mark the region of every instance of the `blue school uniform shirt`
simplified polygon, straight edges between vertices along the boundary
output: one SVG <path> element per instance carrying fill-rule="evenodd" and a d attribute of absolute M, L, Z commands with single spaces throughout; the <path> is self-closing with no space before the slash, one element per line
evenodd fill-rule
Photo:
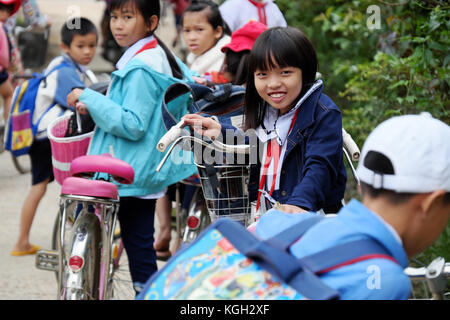
<path fill-rule="evenodd" d="M 302 238 L 291 246 L 290 251 L 296 258 L 301 258 L 337 245 L 351 241 L 370 238 L 382 244 L 397 262 L 381 258 L 366 260 L 338 268 L 321 275 L 321 279 L 330 287 L 337 290 L 341 295 L 341 299 L 348 300 L 388 300 L 407 299 L 411 291 L 411 283 L 404 270 L 408 265 L 408 258 L 396 233 L 379 217 L 358 201 L 353 199 L 334 217 L 325 219 L 309 229 Z M 270 210 L 261 217 L 256 227 L 256 235 L 262 238 L 267 239 L 295 224 L 310 217 L 315 213 L 289 214 L 274 210 Z"/>
<path fill-rule="evenodd" d="M 88 154 L 98 154 L 109 153 L 112 147 L 114 156 L 129 163 L 135 171 L 135 179 L 132 185 L 119 185 L 119 196 L 144 196 L 158 193 L 168 186 L 190 176 L 196 172 L 196 168 L 191 161 L 192 155 L 179 153 L 169 159 L 158 174 L 155 170 L 164 155 L 156 150 L 157 141 L 167 132 L 162 122 L 161 107 L 164 92 L 168 86 L 180 80 L 173 77 L 165 52 L 158 44 L 155 48 L 143 51 L 134 56 L 123 68 L 112 73 L 111 83 L 107 96 L 102 95 L 90 89 L 85 89 L 79 99 L 86 105 L 91 116 L 96 124 L 96 128 L 89 149 Z M 189 99 L 188 95 L 184 95 L 170 104 L 169 108 L 172 114 L 178 118 L 186 114 Z M 190 71 L 178 58 L 177 60 L 184 74 L 184 81 L 191 80 Z"/>

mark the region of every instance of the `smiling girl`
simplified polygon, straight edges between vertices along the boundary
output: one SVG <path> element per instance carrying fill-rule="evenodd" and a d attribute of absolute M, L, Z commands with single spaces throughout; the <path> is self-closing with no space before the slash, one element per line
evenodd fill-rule
<path fill-rule="evenodd" d="M 185 42 L 190 52 L 187 57 L 187 63 L 191 70 L 198 72 L 202 76 L 208 73 L 220 71 L 225 57 L 224 53 L 220 49 L 231 41 L 230 32 L 228 27 L 223 20 L 217 5 L 213 2 L 208 0 L 194 1 L 185 11 L 182 18 L 182 29 Z"/>
<path fill-rule="evenodd" d="M 165 89 L 170 85 L 183 79 L 190 79 L 190 72 L 165 46 L 154 34 L 159 22 L 160 12 L 160 0 L 112 0 L 110 6 L 110 27 L 113 35 L 119 45 L 127 49 L 116 65 L 117 69 L 111 76 L 111 83 L 106 97 L 90 89 L 75 89 L 67 97 L 68 105 L 75 105 L 79 113 L 88 112 L 97 125 L 89 149 L 89 154 L 98 154 L 109 153 L 113 148 L 114 156 L 131 164 L 135 172 L 135 179 L 132 185 L 119 185 L 120 205 L 118 216 L 121 228 L 121 236 L 128 256 L 131 276 L 137 292 L 148 279 L 157 269 L 155 251 L 153 247 L 154 218 L 155 199 L 164 195 L 167 186 L 190 176 L 195 172 L 195 166 L 181 166 L 170 163 L 160 172 L 155 174 L 155 168 L 162 158 L 162 154 L 154 151 L 157 143 L 165 132 L 162 122 L 160 107 Z M 186 96 L 170 107 L 179 117 L 187 112 Z"/>
<path fill-rule="evenodd" d="M 323 85 L 322 80 L 315 80 L 318 64 L 315 51 L 309 39 L 299 30 L 291 27 L 277 27 L 266 30 L 258 37 L 251 51 L 249 59 L 249 77 L 247 83 L 244 114 L 246 130 L 253 129 L 263 149 L 262 160 L 255 166 L 248 189 L 256 200 L 258 206 L 265 204 L 263 193 L 257 190 L 264 190 L 282 205 L 282 210 L 291 213 L 323 209 L 326 213 L 339 211 L 344 194 L 346 181 L 346 173 L 343 161 L 342 136 L 342 119 L 341 112 L 329 97 L 322 93 Z M 228 133 L 229 126 L 195 115 L 185 115 L 185 124 L 196 126 L 195 130 L 201 134 L 217 137 L 221 133 Z"/>

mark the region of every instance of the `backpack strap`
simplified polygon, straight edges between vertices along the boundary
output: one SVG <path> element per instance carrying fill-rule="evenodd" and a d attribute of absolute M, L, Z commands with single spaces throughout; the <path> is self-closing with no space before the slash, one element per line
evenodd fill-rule
<path fill-rule="evenodd" d="M 369 238 L 352 241 L 334 246 L 314 254 L 301 258 L 300 261 L 310 270 L 314 273 L 320 275 L 347 265 L 353 264 L 361 261 L 378 258 L 390 260 L 398 264 L 399 264 L 387 249 L 380 243 L 374 239 Z"/>
<path fill-rule="evenodd" d="M 32 130 L 34 136 L 35 135 L 39 126 L 40 123 L 43 118 L 57 103 L 55 102 L 53 102 L 40 116 L 37 121 L 36 124 L 32 126 Z M 58 65 L 42 76 L 42 81 L 45 81 L 47 77 L 52 73 L 56 71 L 65 67 L 70 67 L 70 65 L 66 62 L 64 61 Z M 46 84 L 46 82 L 45 82 L 45 86 Z"/>
<path fill-rule="evenodd" d="M 307 268 L 314 273 L 318 274 L 322 274 L 341 267 L 361 261 L 377 258 L 381 258 L 390 260 L 398 264 L 387 249 L 380 243 L 374 239 L 366 238 L 368 239 L 361 239 L 337 245 L 306 257 L 300 259 Z M 287 251 L 292 244 L 298 240 L 313 226 L 326 218 L 322 216 L 313 216 L 294 225 L 272 237 L 266 240 L 267 243 L 283 251 Z"/>

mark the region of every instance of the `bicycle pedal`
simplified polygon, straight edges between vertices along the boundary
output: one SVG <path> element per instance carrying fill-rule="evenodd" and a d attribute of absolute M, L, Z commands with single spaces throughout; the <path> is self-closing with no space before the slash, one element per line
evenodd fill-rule
<path fill-rule="evenodd" d="M 51 250 L 39 250 L 36 254 L 36 266 L 38 269 L 57 272 L 59 268 L 59 255 L 57 251 Z"/>

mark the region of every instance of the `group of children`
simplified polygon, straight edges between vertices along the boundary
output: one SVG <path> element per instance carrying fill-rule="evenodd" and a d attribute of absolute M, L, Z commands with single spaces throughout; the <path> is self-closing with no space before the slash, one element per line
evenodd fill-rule
<path fill-rule="evenodd" d="M 234 32 L 229 36 L 218 7 L 210 1 L 195 1 L 186 10 L 181 19 L 183 34 L 191 53 L 187 66 L 169 51 L 162 41 L 154 35 L 160 19 L 160 5 L 158 0 L 111 0 L 110 5 L 110 29 L 117 43 L 127 49 L 117 64 L 106 96 L 87 88 L 83 78 L 86 65 L 92 60 L 98 38 L 97 32 L 85 18 L 81 20 L 81 29 L 69 30 L 63 26 L 62 34 L 64 54 L 51 62 L 46 71 L 65 60 L 67 66 L 51 77 L 60 87 L 57 96 L 67 96 L 57 104 L 64 109 L 74 108 L 82 114 L 89 113 L 97 125 L 89 149 L 90 154 L 108 153 L 113 145 L 115 156 L 133 165 L 136 178 L 132 185 L 119 185 L 120 205 L 119 218 L 122 239 L 128 256 L 132 280 L 137 293 L 157 269 L 154 242 L 154 219 L 156 200 L 164 196 L 169 186 L 196 173 L 194 165 L 180 166 L 170 162 L 157 174 L 154 169 L 162 158 L 152 147 L 165 132 L 161 124 L 160 107 L 165 89 L 177 81 L 200 81 L 215 71 L 221 76 L 213 78 L 246 86 L 244 128 L 234 128 L 194 114 L 187 114 L 187 97 L 172 105 L 170 112 L 203 135 L 217 137 L 221 134 L 243 130 L 256 134 L 263 156 L 253 168 L 249 185 L 250 196 L 261 206 L 266 205 L 262 189 L 282 204 L 281 209 L 261 218 L 261 224 L 257 231 L 263 237 L 284 228 L 300 216 L 287 213 L 314 212 L 322 209 L 326 212 L 364 211 L 367 221 L 376 221 L 381 237 L 392 237 L 397 243 L 394 248 L 401 266 L 405 267 L 406 255 L 411 256 L 427 247 L 445 227 L 450 213 L 450 180 L 449 147 L 438 143 L 449 139 L 449 126 L 423 116 L 417 119 L 418 126 L 409 126 L 407 118 L 397 139 L 402 139 L 417 133 L 422 122 L 438 131 L 423 143 L 428 149 L 419 155 L 427 160 L 438 150 L 444 156 L 426 188 L 421 188 L 420 176 L 410 179 L 419 163 L 408 162 L 409 153 L 414 153 L 411 146 L 403 150 L 396 140 L 389 149 L 382 147 L 389 144 L 381 139 L 364 149 L 360 171 L 363 184 L 363 203 L 341 209 L 346 181 L 342 150 L 342 114 L 332 100 L 323 93 L 323 81 L 316 79 L 318 63 L 315 51 L 309 39 L 298 29 L 282 26 L 269 28 L 263 23 L 255 21 L 233 24 Z M 47 149 L 45 162 L 42 158 L 45 152 L 31 153 L 34 178 L 39 176 L 23 206 L 35 206 L 22 212 L 21 234 L 12 254 L 18 255 L 34 253 L 39 249 L 28 242 L 29 229 L 36 208 L 48 182 L 52 180 L 51 155 Z M 362 217 L 355 217 L 347 221 L 325 225 L 315 235 L 319 242 L 326 236 L 331 239 L 335 229 L 345 242 L 343 230 Z M 362 223 L 351 230 L 370 237 L 372 224 Z M 390 192 L 410 195 L 401 201 L 391 200 Z M 386 281 L 398 274 L 398 270 L 388 265 Z M 392 162 L 392 171 L 380 165 L 383 156 Z M 270 18 L 261 9 L 250 0 L 261 18 Z M 73 81 L 60 81 L 63 73 L 72 74 Z M 301 249 L 300 256 L 318 244 L 311 240 L 311 248 Z M 42 185 L 36 195 L 32 195 L 34 186 Z M 402 293 L 391 297 L 404 298 L 404 285 Z M 428 229 L 427 241 L 420 239 Z M 401 223 L 412 224 L 406 230 Z M 373 157 L 371 150 L 382 154 Z"/>

